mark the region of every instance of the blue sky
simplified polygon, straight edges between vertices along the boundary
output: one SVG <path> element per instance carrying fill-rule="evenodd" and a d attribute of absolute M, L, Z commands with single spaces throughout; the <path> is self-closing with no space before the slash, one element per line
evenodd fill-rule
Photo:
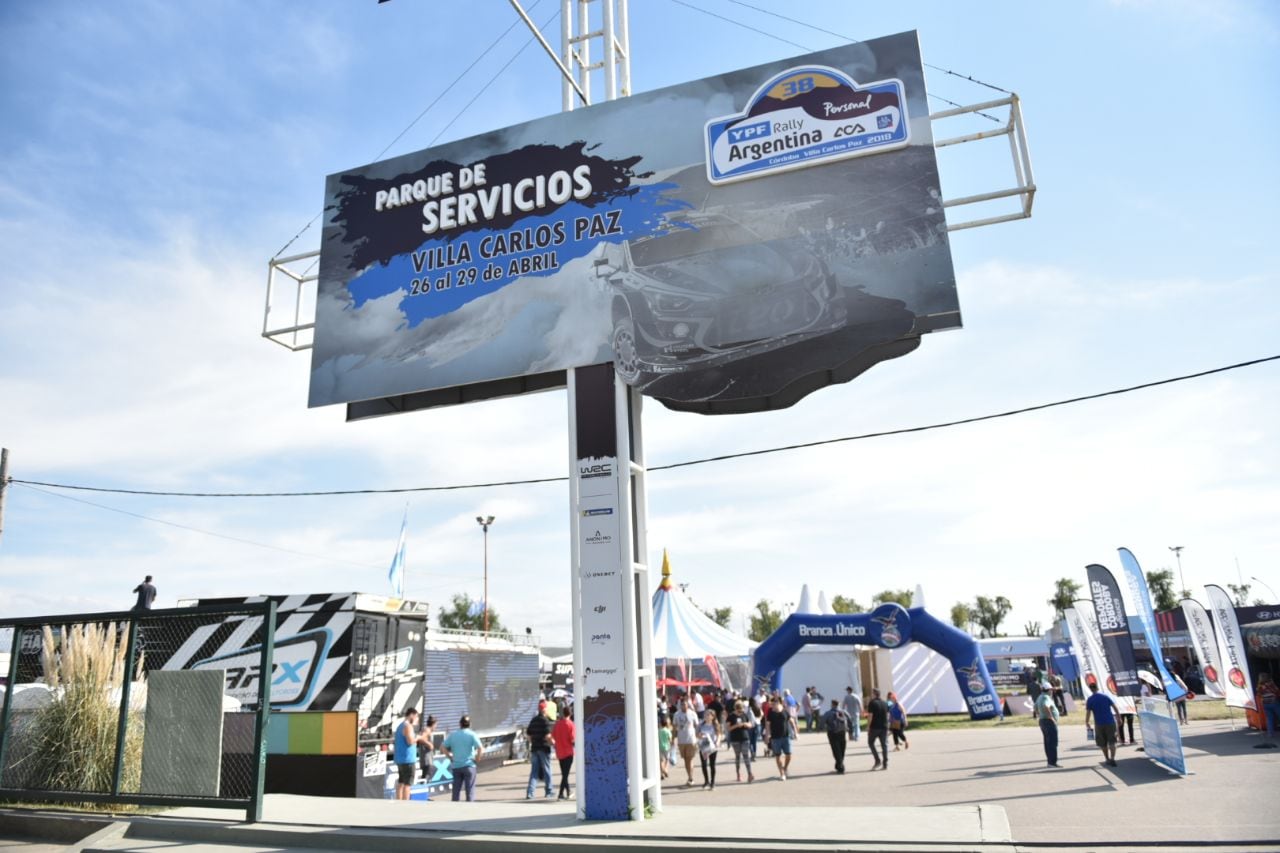
<path fill-rule="evenodd" d="M 556 72 L 535 45 L 526 47 L 474 105 L 448 123 L 528 38 L 518 26 L 453 91 L 444 89 L 515 17 L 506 1 L 366 3 L 10 3 L 0 9 L 0 364 L 0 435 L 18 479 L 138 488 L 267 491 L 455 484 L 562 475 L 568 467 L 563 392 L 345 425 L 340 407 L 305 409 L 308 360 L 258 338 L 267 260 L 319 210 L 325 174 L 371 161 L 436 97 L 441 100 L 384 155 L 392 156 L 558 111 Z M 952 235 L 965 329 L 927 337 L 917 352 L 776 414 L 711 419 L 646 409 L 649 461 L 665 462 L 973 416 L 1280 353 L 1276 213 L 1280 13 L 1268 2 L 1093 2 L 1051 7 L 1003 4 L 756 3 L 858 39 L 918 28 L 926 62 L 1016 90 L 1023 98 L 1039 192 L 1032 220 Z M 1181 544 L 1188 587 L 1255 576 L 1280 589 L 1280 366 L 1274 363 L 1177 385 L 984 424 L 652 474 L 649 537 L 656 563 L 664 546 L 697 602 L 743 612 L 759 598 L 796 602 L 800 583 L 864 601 L 881 588 L 921 585 L 939 611 L 976 594 L 1005 594 L 1015 605 L 1006 627 L 1047 620 L 1052 583 L 1129 546 L 1148 570 L 1173 565 L 1167 547 Z M 384 589 L 404 496 L 234 500 L 159 499 L 69 492 L 69 496 L 183 526 L 167 526 L 18 486 L 10 490 L 0 551 L 0 615 L 21 615 L 122 607 L 142 574 L 156 574 L 162 606 L 187 596 Z M 409 594 L 436 602 L 481 588 L 480 513 L 498 516 L 490 534 L 491 601 L 509 623 L 557 642 L 569 639 L 567 486 L 553 484 L 410 496 Z M 632 3 L 633 87 L 643 91 L 804 52 L 799 48 L 665 0 Z M 840 40 L 724 0 L 690 2 L 815 50 Z M 1006 185 L 997 157 L 940 158 L 947 197 Z M 963 104 L 988 99 L 992 91 L 931 68 L 930 91 Z M 543 0 L 530 14 L 546 22 L 558 4 Z M 313 228 L 293 248 L 318 247 Z"/>

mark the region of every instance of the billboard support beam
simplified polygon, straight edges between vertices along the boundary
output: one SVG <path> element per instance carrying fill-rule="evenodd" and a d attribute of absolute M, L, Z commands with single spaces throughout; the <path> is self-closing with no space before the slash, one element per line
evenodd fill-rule
<path fill-rule="evenodd" d="M 661 784 L 656 740 L 655 671 L 652 647 L 652 608 L 647 560 L 647 489 L 642 433 L 642 394 L 622 381 L 610 364 L 566 371 L 571 475 L 571 594 L 575 683 L 576 754 L 583 757 L 574 764 L 579 818 L 646 819 L 646 809 L 661 810 Z M 569 112 L 577 106 L 576 94 L 589 106 L 592 72 L 602 71 L 606 101 L 630 95 L 630 56 L 627 0 L 561 0 L 562 60 L 555 60 L 562 73 L 562 107 Z M 602 421 L 613 425 L 605 443 L 611 450 L 606 461 L 584 441 L 599 441 Z M 597 741 L 595 730 L 620 723 L 622 737 Z M 620 658 L 622 675 L 593 676 L 592 670 L 611 669 Z M 592 39 L 602 39 L 602 60 L 592 63 Z M 600 3 L 599 28 L 592 30 L 592 4 Z M 621 687 L 621 709 L 611 701 L 616 687 Z M 625 774 L 610 773 L 611 766 L 625 766 Z M 593 631 L 585 630 L 588 613 Z"/>
<path fill-rule="evenodd" d="M 999 128 L 938 139 L 934 142 L 935 150 L 1004 136 L 1008 137 L 1015 184 L 1012 188 L 942 200 L 944 210 L 1006 198 L 1017 197 L 1020 201 L 1018 212 L 973 219 L 961 222 L 949 222 L 947 228 L 949 232 L 1030 218 L 1036 189 L 1019 96 L 1013 93 L 1008 97 L 932 113 L 929 117 L 931 122 L 938 122 L 946 119 L 975 114 L 987 115 L 987 111 L 1008 107 L 1009 113 L 1007 120 Z"/>

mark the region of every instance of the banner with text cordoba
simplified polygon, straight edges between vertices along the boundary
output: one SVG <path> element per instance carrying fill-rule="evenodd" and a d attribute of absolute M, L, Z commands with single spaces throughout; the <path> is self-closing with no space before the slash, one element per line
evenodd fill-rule
<path fill-rule="evenodd" d="M 1213 619 L 1219 654 L 1226 671 L 1223 683 L 1226 705 L 1244 708 L 1255 708 L 1253 692 L 1249 682 L 1246 655 L 1233 602 L 1225 590 L 1216 585 L 1206 585 L 1205 589 Z"/>
<path fill-rule="evenodd" d="M 1224 674 L 1212 625 L 1205 609 L 1199 602 L 1193 599 L 1184 599 L 1181 603 L 1192 643 L 1202 673 L 1205 694 L 1212 698 L 1223 698 L 1225 694 L 1223 687 L 1223 678 Z"/>
<path fill-rule="evenodd" d="M 1093 600 L 1103 651 L 1112 673 L 1111 691 L 1118 695 L 1132 697 L 1142 695 L 1138 677 L 1135 656 L 1124 603 L 1116 580 L 1109 570 L 1099 564 L 1090 564 L 1086 569 Z"/>
<path fill-rule="evenodd" d="M 1112 697 L 1121 713 L 1135 713 L 1134 703 L 1131 698 L 1116 696 L 1113 679 L 1103 653 L 1093 603 L 1088 600 L 1077 600 L 1065 612 L 1070 633 L 1081 663 L 1081 686 L 1083 695 L 1090 695 L 1089 685 L 1096 682 L 1100 691 Z"/>
<path fill-rule="evenodd" d="M 1176 681 L 1166 668 L 1157 630 L 1148 586 L 1145 577 L 1135 556 L 1126 548 L 1122 547 L 1118 549 L 1122 567 L 1122 574 L 1125 584 L 1123 591 L 1129 593 L 1125 597 L 1130 617 L 1137 622 L 1145 636 L 1169 701 L 1176 701 L 1187 693 L 1187 689 Z"/>

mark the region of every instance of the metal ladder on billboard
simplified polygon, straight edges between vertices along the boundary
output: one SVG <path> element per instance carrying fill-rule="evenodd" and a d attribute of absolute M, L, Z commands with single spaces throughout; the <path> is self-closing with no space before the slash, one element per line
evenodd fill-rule
<path fill-rule="evenodd" d="M 627 814 L 631 819 L 644 820 L 647 808 L 662 809 L 656 738 L 656 680 L 651 631 L 639 629 L 652 624 L 648 565 L 646 472 L 642 433 L 643 396 L 615 375 L 612 364 L 566 371 L 570 453 L 573 637 L 577 734 L 575 772 L 579 817 L 588 817 L 586 730 L 589 726 L 584 702 L 583 571 L 583 467 L 580 463 L 579 436 L 591 427 L 583 413 L 594 412 L 612 424 L 613 465 L 609 477 L 617 535 L 608 549 L 616 559 L 621 577 L 621 618 L 610 620 L 622 633 L 623 687 Z M 593 75 L 602 78 L 605 101 L 631 94 L 628 0 L 561 0 L 561 50 L 557 55 L 517 0 L 508 0 L 561 73 L 562 110 L 591 105 Z M 1000 127 L 969 132 L 934 141 L 937 149 L 1007 137 L 1014 179 L 1012 187 L 941 200 L 944 209 L 1017 199 L 1017 210 L 947 224 L 948 232 L 1030 218 L 1036 189 L 1019 97 L 1011 92 L 1008 97 L 932 113 L 931 123 L 980 115 L 991 120 L 990 112 L 1007 107 L 1008 115 Z M 293 351 L 309 350 L 313 343 L 314 317 L 317 250 L 270 260 L 262 336 Z M 291 289 L 292 322 L 272 324 L 278 291 Z M 609 375 L 603 384 L 597 372 L 588 383 L 579 377 L 603 369 Z M 600 60 L 593 61 L 593 42 L 599 41 Z"/>

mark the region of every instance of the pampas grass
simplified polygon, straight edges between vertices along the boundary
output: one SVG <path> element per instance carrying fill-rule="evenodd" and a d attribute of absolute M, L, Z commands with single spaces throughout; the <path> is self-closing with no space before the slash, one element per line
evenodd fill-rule
<path fill-rule="evenodd" d="M 45 681 L 53 693 L 53 702 L 35 712 L 29 726 L 25 727 L 21 757 L 10 766 L 22 779 L 22 787 L 42 791 L 111 793 L 116 755 L 116 744 L 123 685 L 127 677 L 125 633 L 118 635 L 115 623 L 64 626 L 57 643 L 49 626 L 43 628 L 42 662 Z M 142 713 L 129 712 L 120 791 L 137 792 L 140 780 L 142 736 Z M 133 690 L 142 684 L 142 663 L 138 659 Z"/>

